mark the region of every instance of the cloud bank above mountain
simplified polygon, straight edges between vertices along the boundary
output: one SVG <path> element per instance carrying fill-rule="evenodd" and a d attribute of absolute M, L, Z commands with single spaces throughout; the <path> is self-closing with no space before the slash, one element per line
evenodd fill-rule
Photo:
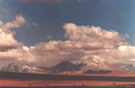
<path fill-rule="evenodd" d="M 131 46 L 126 40 L 129 36 L 130 35 L 122 35 L 117 32 L 113 30 L 107 30 L 100 28 L 102 27 L 88 26 L 79 26 L 75 24 L 71 23 L 68 23 L 64 24 L 63 28 L 65 31 L 65 38 L 67 38 L 67 40 L 57 40 L 59 41 L 53 40 L 48 41 L 50 42 L 42 42 L 30 47 L 26 46 L 22 43 L 18 42 L 14 37 L 15 33 L 9 29 L 14 28 L 18 28 L 22 26 L 26 23 L 25 18 L 21 16 L 17 16 L 15 21 L 11 22 L 3 23 L 4 22 L 0 21 L 0 64 L 15 62 L 17 63 L 30 65 L 39 66 L 39 65 L 50 66 L 54 65 L 62 61 L 80 62 L 94 55 L 95 55 L 104 59 L 110 63 L 129 63 L 134 61 L 135 59 L 135 46 Z"/>

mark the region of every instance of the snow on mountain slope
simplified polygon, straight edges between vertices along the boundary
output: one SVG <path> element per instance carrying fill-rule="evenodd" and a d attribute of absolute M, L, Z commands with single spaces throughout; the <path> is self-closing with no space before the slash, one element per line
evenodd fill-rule
<path fill-rule="evenodd" d="M 40 72 L 41 69 L 35 67 L 25 66 L 27 65 L 21 66 L 14 63 L 11 63 L 7 65 L 3 67 L 2 67 L 0 71 L 5 72 L 14 72 L 27 73 L 36 73 Z"/>
<path fill-rule="evenodd" d="M 82 58 L 84 59 L 82 63 L 83 64 L 85 65 L 81 68 L 82 71 L 93 70 L 112 70 L 112 68 L 111 64 L 107 62 L 107 61 L 100 57 L 96 56 L 92 56 L 90 57 L 86 57 Z"/>
<path fill-rule="evenodd" d="M 39 67 L 33 67 L 25 65 L 23 67 L 23 65 L 21 66 L 13 63 L 9 64 L 8 65 L 1 68 L 0 71 L 7 72 L 13 72 L 28 73 L 44 73 L 42 74 L 47 73 L 96 73 L 94 72 L 99 73 L 97 72 L 102 73 L 107 73 L 114 72 L 112 73 L 128 72 L 128 71 L 131 72 L 135 72 L 135 67 L 131 65 L 126 66 L 122 67 L 121 66 L 110 63 L 102 58 L 98 56 L 94 55 L 95 56 L 84 57 L 82 58 L 82 62 L 79 64 L 73 64 L 72 62 L 68 61 L 63 61 L 55 65 L 56 66 L 48 67 L 48 68 L 43 66 Z"/>

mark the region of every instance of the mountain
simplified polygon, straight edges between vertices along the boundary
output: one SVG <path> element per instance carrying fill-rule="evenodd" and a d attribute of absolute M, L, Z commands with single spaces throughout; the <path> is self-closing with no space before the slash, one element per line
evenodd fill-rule
<path fill-rule="evenodd" d="M 100 57 L 96 56 L 92 56 L 90 57 L 89 57 L 82 62 L 83 66 L 81 67 L 81 71 L 86 72 L 84 71 L 91 70 L 95 71 L 98 70 L 112 70 L 112 64 L 109 63 L 105 60 Z"/>
<path fill-rule="evenodd" d="M 121 66 L 113 64 L 108 62 L 102 58 L 97 56 L 89 56 L 91 57 L 84 58 L 81 63 L 77 64 L 79 63 L 76 64 L 69 61 L 63 61 L 55 65 L 56 66 L 48 67 L 43 66 L 37 67 L 33 67 L 25 65 L 23 66 L 24 65 L 20 65 L 13 63 L 9 64 L 5 66 L 0 69 L 1 72 L 8 72 L 25 73 L 43 73 L 41 74 L 48 73 L 82 73 L 93 74 L 91 73 L 99 74 L 112 73 L 116 73 L 127 72 L 127 71 L 131 72 L 135 72 L 135 67 L 132 65 L 127 65 L 127 66 L 125 65 L 121 67 Z"/>
<path fill-rule="evenodd" d="M 10 72 L 23 73 L 38 73 L 42 71 L 43 70 L 35 67 L 32 67 L 24 65 L 25 66 L 18 65 L 14 63 L 11 63 L 7 65 L 3 67 L 2 67 L 0 71 L 3 72 Z"/>
<path fill-rule="evenodd" d="M 89 57 L 84 60 L 79 64 L 74 64 L 69 61 L 63 61 L 59 63 L 54 66 L 49 68 L 48 70 L 52 73 L 52 72 L 59 73 L 72 73 L 70 72 L 75 73 L 95 73 L 93 72 L 98 73 L 98 72 L 101 73 L 108 73 L 108 72 L 110 73 L 112 69 L 112 65 L 100 57 L 96 56 L 92 56 L 90 57 Z"/>
<path fill-rule="evenodd" d="M 1 71 L 4 72 L 20 72 L 20 68 L 17 64 L 13 63 L 12 63 L 8 64 L 8 65 L 1 68 Z"/>
<path fill-rule="evenodd" d="M 80 69 L 81 65 L 79 64 L 74 64 L 68 61 L 64 61 L 60 63 L 59 63 L 56 65 L 50 68 L 51 72 L 71 72 L 78 71 Z"/>
<path fill-rule="evenodd" d="M 103 71 L 108 71 L 108 68 L 105 60 L 99 57 L 95 56 L 92 57 L 87 59 L 82 62 L 83 63 L 78 64 L 74 64 L 69 61 L 63 61 L 59 63 L 54 66 L 48 68 L 43 66 L 39 67 L 31 67 L 26 65 L 22 66 L 12 63 L 7 65 L 7 66 L 2 67 L 1 71 L 4 72 L 13 72 L 28 73 L 95 73 L 93 72 L 98 73 L 98 69 L 100 74 L 101 72 L 100 73 L 101 69 Z"/>
<path fill-rule="evenodd" d="M 135 66 L 131 64 L 126 65 L 128 64 L 124 65 L 123 64 L 122 68 L 127 70 L 129 72 L 135 72 Z"/>
<path fill-rule="evenodd" d="M 135 67 L 131 64 L 129 65 L 127 65 L 126 68 L 130 71 L 131 71 L 135 72 Z"/>
<path fill-rule="evenodd" d="M 27 65 L 21 67 L 21 72 L 24 73 L 42 73 L 43 71 L 43 70 L 37 67 L 35 67 L 25 66 Z"/>

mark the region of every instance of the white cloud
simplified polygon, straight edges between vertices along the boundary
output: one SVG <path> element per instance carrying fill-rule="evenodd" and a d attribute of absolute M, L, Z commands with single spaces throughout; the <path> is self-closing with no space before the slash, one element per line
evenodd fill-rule
<path fill-rule="evenodd" d="M 113 63 L 118 63 L 122 62 L 123 63 L 128 63 L 135 59 L 135 46 L 133 46 L 129 45 L 126 41 L 127 36 L 128 38 L 128 35 L 121 35 L 117 32 L 113 30 L 110 31 L 102 29 L 103 28 L 93 26 L 89 27 L 90 26 L 79 26 L 75 24 L 69 23 L 65 24 L 63 28 L 64 28 L 65 32 L 65 37 L 68 39 L 64 41 L 60 40 L 56 41 L 42 42 L 30 47 L 28 47 L 17 41 L 14 37 L 14 32 L 11 31 L 10 28 L 17 28 L 21 26 L 25 23 L 25 19 L 21 16 L 17 16 L 15 21 L 6 23 L 0 22 L 0 63 L 3 61 L 8 62 L 12 62 L 12 61 L 23 64 L 42 65 L 47 66 L 54 65 L 60 62 L 60 61 L 67 60 L 75 62 L 80 62 L 82 57 L 88 56 L 87 57 L 95 55 L 103 58 L 107 61 Z"/>
<path fill-rule="evenodd" d="M 30 48 L 30 51 L 37 57 L 36 61 L 40 63 L 40 64 L 53 65 L 63 60 L 66 60 L 78 62 L 81 61 L 81 57 L 95 55 L 99 56 L 105 59 L 110 62 L 116 62 L 114 63 L 121 61 L 123 62 L 128 59 L 127 58 L 123 58 L 123 55 L 118 53 L 123 53 L 116 47 L 127 46 L 128 46 L 128 43 L 124 40 L 129 36 L 125 35 L 121 35 L 117 32 L 112 30 L 113 31 L 108 31 L 101 28 L 92 26 L 93 27 L 85 26 L 78 26 L 74 24 L 69 23 L 64 25 L 65 33 L 65 37 L 69 40 L 63 41 L 52 41 L 40 43 Z M 122 57 L 119 56 L 121 55 Z M 43 62 L 40 62 L 41 61 Z"/>
<path fill-rule="evenodd" d="M 119 53 L 121 57 L 129 59 L 135 59 L 135 46 L 121 46 L 118 48 L 120 53 Z"/>
<path fill-rule="evenodd" d="M 23 46 L 22 45 L 22 44 L 17 41 L 14 37 L 14 35 L 15 33 L 10 30 L 9 29 L 9 28 L 13 28 L 22 26 L 25 22 L 25 20 L 22 16 L 18 16 L 15 18 L 17 19 L 12 22 L 2 23 L 4 22 L 0 21 L 0 51 L 6 51 L 10 49 L 14 49 L 15 48 Z"/>
<path fill-rule="evenodd" d="M 2 23 L 4 22 L 0 21 L 0 62 L 1 62 L 3 61 L 9 63 L 7 62 L 17 61 L 21 56 L 22 58 L 22 55 L 26 52 L 27 54 L 26 49 L 23 49 L 24 45 L 23 44 L 19 42 L 14 38 L 15 32 L 13 32 L 8 28 L 16 28 L 20 27 L 25 23 L 25 19 L 21 16 L 17 16 L 16 18 L 17 19 L 12 22 Z"/>
<path fill-rule="evenodd" d="M 7 22 L 4 26 L 4 28 L 10 29 L 11 28 L 18 28 L 24 24 L 25 23 L 25 19 L 21 16 L 17 16 L 16 18 L 17 19 L 12 22 Z"/>

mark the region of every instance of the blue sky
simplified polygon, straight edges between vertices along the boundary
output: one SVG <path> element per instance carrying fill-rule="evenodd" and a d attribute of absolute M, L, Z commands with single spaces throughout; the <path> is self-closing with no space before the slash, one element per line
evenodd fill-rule
<path fill-rule="evenodd" d="M 135 4 L 135 0 L 61 0 L 60 2 L 54 3 L 44 2 L 40 2 L 40 0 L 37 2 L 35 1 L 25 2 L 22 0 L 1 0 L 0 3 L 0 20 L 4 21 L 4 22 L 13 20 L 17 15 L 22 15 L 26 20 L 26 22 L 24 26 L 18 29 L 11 29 L 16 32 L 15 38 L 19 41 L 24 43 L 24 44 L 29 46 L 34 45 L 40 42 L 45 42 L 51 40 L 65 40 L 64 35 L 63 25 L 66 23 L 73 23 L 79 25 L 99 26 L 104 29 L 109 30 L 113 30 L 117 31 L 121 34 L 127 34 L 131 37 L 128 40 L 129 44 L 134 45 L 135 45 L 135 24 L 134 26 L 135 20 L 135 10 L 134 12 Z M 48 36 L 52 36 L 50 37 L 48 39 Z"/>

